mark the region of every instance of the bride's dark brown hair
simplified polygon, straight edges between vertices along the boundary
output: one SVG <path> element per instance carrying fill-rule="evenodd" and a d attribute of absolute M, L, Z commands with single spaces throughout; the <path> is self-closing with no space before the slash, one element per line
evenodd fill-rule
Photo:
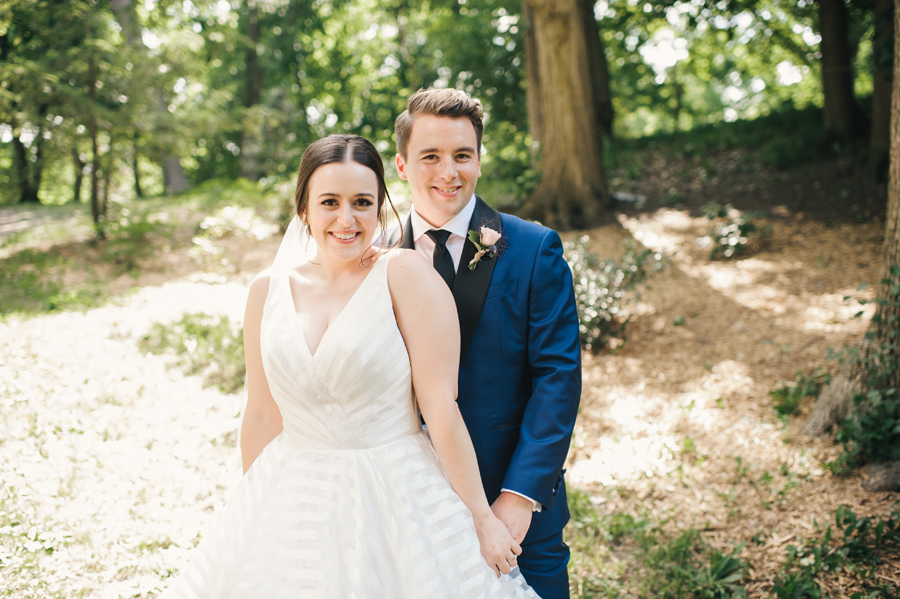
<path fill-rule="evenodd" d="M 294 201 L 295 213 L 304 221 L 308 209 L 309 193 L 308 189 L 310 177 L 321 166 L 334 163 L 354 162 L 370 169 L 375 173 L 378 185 L 377 207 L 378 211 L 378 222 L 383 232 L 382 238 L 386 237 L 387 223 L 386 212 L 383 208 L 385 200 L 399 223 L 400 217 L 390 199 L 386 186 L 384 166 L 381 158 L 373 144 L 366 138 L 356 135 L 339 135 L 335 134 L 319 139 L 308 146 L 304 153 L 299 167 Z M 389 247 L 398 245 L 398 242 Z"/>

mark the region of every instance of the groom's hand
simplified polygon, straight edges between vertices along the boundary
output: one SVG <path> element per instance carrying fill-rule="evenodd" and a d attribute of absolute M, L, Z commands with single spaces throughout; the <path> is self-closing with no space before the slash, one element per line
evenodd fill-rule
<path fill-rule="evenodd" d="M 531 500 L 511 492 L 503 491 L 492 506 L 492 511 L 506 526 L 516 542 L 521 544 L 531 524 L 534 506 Z"/>

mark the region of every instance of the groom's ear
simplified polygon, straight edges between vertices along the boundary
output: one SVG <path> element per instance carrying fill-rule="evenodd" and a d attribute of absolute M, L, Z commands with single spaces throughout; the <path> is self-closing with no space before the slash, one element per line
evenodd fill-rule
<path fill-rule="evenodd" d="M 405 171 L 405 162 L 402 156 L 398 153 L 395 157 L 395 162 L 399 177 L 403 180 L 408 180 Z"/>

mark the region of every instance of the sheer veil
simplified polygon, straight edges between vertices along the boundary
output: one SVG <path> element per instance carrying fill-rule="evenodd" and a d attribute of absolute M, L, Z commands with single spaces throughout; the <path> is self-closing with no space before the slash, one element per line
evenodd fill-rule
<path fill-rule="evenodd" d="M 315 258 L 317 251 L 317 246 L 315 241 L 301 222 L 299 216 L 295 214 L 292 219 L 287 229 L 271 266 L 272 270 L 279 271 L 289 270 L 296 267 L 306 261 L 311 261 Z"/>

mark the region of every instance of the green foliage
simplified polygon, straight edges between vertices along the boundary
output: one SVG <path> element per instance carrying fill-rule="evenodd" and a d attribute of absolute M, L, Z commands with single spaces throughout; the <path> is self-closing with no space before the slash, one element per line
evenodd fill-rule
<path fill-rule="evenodd" d="M 586 493 L 577 489 L 571 489 L 568 496 L 572 519 L 566 539 L 576 551 L 577 558 L 592 568 L 608 568 L 609 560 L 605 560 L 606 545 L 616 546 L 618 556 L 626 551 L 633 560 L 628 587 L 640 597 L 718 599 L 747 596 L 741 585 L 746 564 L 738 555 L 743 546 L 738 546 L 726 554 L 708 545 L 698 530 L 691 528 L 679 531 L 671 531 L 661 523 L 655 523 L 649 518 L 616 513 L 600 517 Z M 622 573 L 608 570 L 595 577 L 589 577 L 580 584 L 581 597 L 622 597 Z"/>
<path fill-rule="evenodd" d="M 723 205 L 713 202 L 702 206 L 703 213 L 714 223 L 710 232 L 705 238 L 712 246 L 709 259 L 723 258 L 727 259 L 750 252 L 758 248 L 771 236 L 772 230 L 769 226 L 758 226 L 753 219 L 753 215 L 742 213 L 728 204 Z"/>
<path fill-rule="evenodd" d="M 862 597 L 884 596 L 889 597 L 900 588 L 891 589 L 873 582 L 876 567 L 883 562 L 884 555 L 900 552 L 900 503 L 896 503 L 889 514 L 877 517 L 858 517 L 849 507 L 842 505 L 835 511 L 834 528 L 828 526 L 819 538 L 807 540 L 800 546 L 787 546 L 787 559 L 778 572 L 772 591 L 779 599 L 820 598 L 823 592 L 816 578 L 825 573 L 852 573 L 866 581 L 866 592 L 875 591 L 872 595 L 858 595 Z"/>
<path fill-rule="evenodd" d="M 839 359 L 860 374 L 863 390 L 852 397 L 852 406 L 836 437 L 843 444 L 844 452 L 832 466 L 838 471 L 859 467 L 865 463 L 898 460 L 900 456 L 900 399 L 896 382 L 898 365 L 897 355 L 900 333 L 900 267 L 896 264 L 890 266 L 890 277 L 881 281 L 881 293 L 874 301 L 881 310 L 873 317 L 872 326 L 866 334 L 862 353 L 858 348 L 846 347 L 830 357 Z M 866 304 L 868 300 L 860 300 L 860 304 Z"/>
<path fill-rule="evenodd" d="M 99 243 L 101 248 L 103 261 L 135 276 L 141 262 L 153 256 L 158 246 L 157 240 L 171 239 L 172 227 L 152 219 L 145 213 L 133 213 L 129 208 L 117 207 L 118 215 L 103 223 L 103 228 L 105 239 Z"/>
<path fill-rule="evenodd" d="M 214 385 L 226 393 L 235 393 L 243 388 L 245 373 L 242 333 L 233 325 L 227 316 L 210 315 L 205 313 L 185 313 L 180 320 L 170 324 L 154 323 L 149 333 L 142 338 L 139 345 L 141 349 L 158 355 L 169 354 L 176 356 L 178 363 L 190 374 L 202 374 L 207 384 Z"/>
<path fill-rule="evenodd" d="M 621 263 L 611 258 L 603 260 L 588 249 L 589 236 L 582 236 L 577 241 L 564 243 L 564 256 L 573 273 L 576 300 L 578 308 L 581 341 L 586 350 L 598 352 L 604 349 L 613 349 L 624 341 L 625 328 L 629 318 L 624 308 L 625 299 L 654 272 L 661 270 L 663 266 L 663 255 L 646 248 L 639 250 L 634 242 L 626 243 L 626 250 Z"/>
<path fill-rule="evenodd" d="M 817 369 L 808 376 L 797 370 L 795 380 L 786 382 L 768 393 L 772 399 L 774 411 L 780 416 L 793 416 L 798 414 L 801 403 L 807 397 L 818 395 L 822 387 L 830 382 L 830 374 Z"/>
<path fill-rule="evenodd" d="M 20 496 L 15 487 L 4 484 L 0 491 L 0 571 L 3 575 L 0 579 L 0 597 L 49 597 L 61 599 L 71 596 L 63 591 L 61 577 L 48 577 L 41 563 L 42 559 L 66 547 L 72 540 L 70 534 L 57 524 L 39 521 L 29 503 Z"/>
<path fill-rule="evenodd" d="M 50 311 L 60 311 L 93 308 L 107 300 L 108 295 L 100 281 L 88 280 L 78 284 L 65 284 L 64 275 L 72 266 L 71 261 L 52 250 L 42 251 L 26 249 L 11 255 L 3 260 L 3 268 L 0 268 L 0 294 L 3 298 L 0 315 L 18 314 L 32 314 Z"/>

